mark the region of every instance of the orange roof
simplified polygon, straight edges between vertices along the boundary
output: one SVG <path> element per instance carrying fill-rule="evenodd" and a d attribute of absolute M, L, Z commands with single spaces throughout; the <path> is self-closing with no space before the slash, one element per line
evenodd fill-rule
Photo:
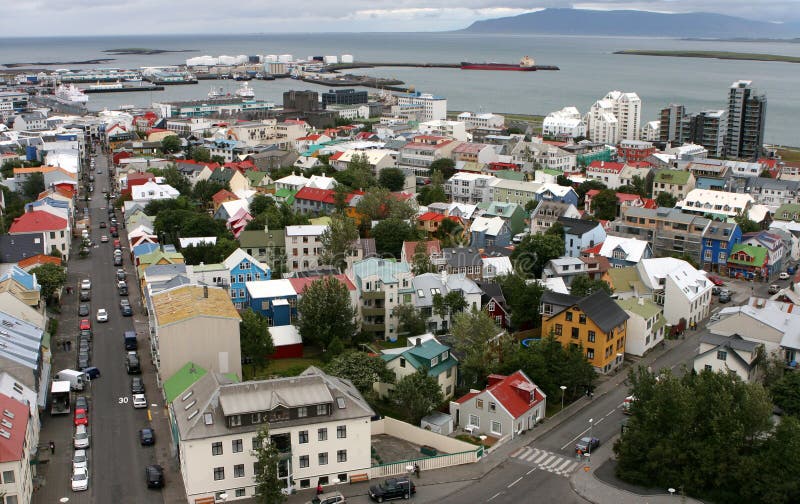
<path fill-rule="evenodd" d="M 239 199 L 235 194 L 228 190 L 223 188 L 212 196 L 212 199 L 215 204 L 220 203 L 227 201 Z"/>
<path fill-rule="evenodd" d="M 20 268 L 25 269 L 29 267 L 49 263 L 61 266 L 61 259 L 51 256 L 42 254 L 38 254 L 21 260 L 17 263 Z"/>
<path fill-rule="evenodd" d="M 437 222 L 441 221 L 445 219 L 444 215 L 433 212 L 426 212 L 419 216 L 417 219 L 422 222 L 430 221 Z"/>
<path fill-rule="evenodd" d="M 39 173 L 50 173 L 58 168 L 54 166 L 50 166 L 44 165 L 43 166 L 33 167 L 28 167 L 14 168 L 13 171 L 14 174 Z"/>

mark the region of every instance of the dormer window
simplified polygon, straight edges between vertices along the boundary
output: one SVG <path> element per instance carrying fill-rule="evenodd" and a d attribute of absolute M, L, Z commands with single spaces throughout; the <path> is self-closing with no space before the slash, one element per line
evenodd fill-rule
<path fill-rule="evenodd" d="M 319 404 L 321 405 L 317 405 L 317 414 L 318 416 L 327 415 L 328 413 L 328 405 L 326 404 Z"/>
<path fill-rule="evenodd" d="M 233 415 L 229 417 L 228 418 L 229 426 L 232 427 L 236 427 L 241 425 L 241 416 L 239 415 Z"/>

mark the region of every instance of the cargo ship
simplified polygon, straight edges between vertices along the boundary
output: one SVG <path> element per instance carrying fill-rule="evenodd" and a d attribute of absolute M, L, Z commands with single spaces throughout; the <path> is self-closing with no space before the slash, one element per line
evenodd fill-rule
<path fill-rule="evenodd" d="M 508 71 L 526 71 L 549 70 L 558 70 L 558 67 L 552 66 L 536 66 L 533 58 L 525 55 L 518 64 L 493 63 L 491 62 L 483 63 L 461 62 L 461 70 L 485 70 Z"/>

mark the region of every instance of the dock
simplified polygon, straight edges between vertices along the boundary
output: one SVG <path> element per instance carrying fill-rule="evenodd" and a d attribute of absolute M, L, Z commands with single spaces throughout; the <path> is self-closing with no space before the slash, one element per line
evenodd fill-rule
<path fill-rule="evenodd" d="M 163 85 L 147 84 L 143 84 L 139 85 L 124 85 L 120 88 L 111 88 L 113 87 L 95 89 L 87 88 L 81 90 L 86 94 L 110 93 L 127 92 L 161 91 L 165 89 Z"/>

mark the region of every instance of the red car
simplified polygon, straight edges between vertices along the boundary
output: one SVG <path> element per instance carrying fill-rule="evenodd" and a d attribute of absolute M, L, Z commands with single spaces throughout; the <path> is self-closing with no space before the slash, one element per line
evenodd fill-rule
<path fill-rule="evenodd" d="M 724 285 L 724 281 L 719 277 L 715 275 L 708 275 L 707 277 L 709 281 L 710 281 L 716 286 L 720 286 Z"/>
<path fill-rule="evenodd" d="M 74 416 L 74 426 L 83 425 L 88 425 L 89 421 L 88 418 L 88 414 L 87 410 L 83 409 L 76 409 Z"/>
<path fill-rule="evenodd" d="M 82 319 L 80 322 L 80 330 L 89 330 L 91 329 L 91 325 L 89 319 Z"/>

